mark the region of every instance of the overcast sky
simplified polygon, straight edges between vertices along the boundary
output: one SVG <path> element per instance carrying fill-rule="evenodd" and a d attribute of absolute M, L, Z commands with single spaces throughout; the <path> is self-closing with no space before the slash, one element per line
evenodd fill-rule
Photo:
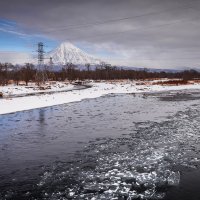
<path fill-rule="evenodd" d="M 69 41 L 91 54 L 102 59 L 117 65 L 126 65 L 140 67 L 167 68 L 195 67 L 200 69 L 200 0 L 188 0 L 6 0 L 0 2 L 0 59 L 4 58 L 7 51 L 28 52 L 33 52 L 36 48 L 37 41 L 43 41 L 46 45 L 46 49 L 50 50 L 58 45 L 61 41 Z"/>

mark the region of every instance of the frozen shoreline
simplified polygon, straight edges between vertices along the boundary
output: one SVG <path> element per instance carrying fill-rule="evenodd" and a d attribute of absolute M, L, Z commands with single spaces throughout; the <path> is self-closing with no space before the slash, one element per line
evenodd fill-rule
<path fill-rule="evenodd" d="M 0 99 L 0 114 L 6 114 L 21 111 L 52 106 L 80 101 L 84 99 L 96 98 L 105 95 L 113 93 L 115 94 L 120 93 L 141 93 L 156 92 L 160 92 L 178 90 L 200 90 L 200 84 L 183 85 L 177 86 L 169 86 L 153 85 L 149 84 L 145 85 L 136 84 L 139 82 L 133 81 L 126 81 L 124 82 L 115 82 L 111 83 L 107 82 L 91 83 L 92 87 L 87 89 L 81 90 L 75 90 L 64 92 L 61 90 L 73 89 L 72 85 L 68 85 L 64 86 L 60 89 L 55 87 L 49 91 L 57 91 L 60 93 L 47 94 L 32 96 L 28 96 L 16 98 L 4 98 Z M 9 93 L 12 90 L 12 94 L 16 94 L 25 93 L 33 92 L 33 90 L 24 89 L 24 86 L 15 86 L 11 87 L 5 86 L 7 87 L 0 87 L 0 92 L 5 92 Z"/>

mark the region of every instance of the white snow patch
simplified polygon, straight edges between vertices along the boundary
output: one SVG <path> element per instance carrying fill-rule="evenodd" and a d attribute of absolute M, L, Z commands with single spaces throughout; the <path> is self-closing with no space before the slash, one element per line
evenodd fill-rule
<path fill-rule="evenodd" d="M 14 98 L 4 98 L 0 99 L 0 114 L 5 114 L 20 111 L 52 106 L 57 105 L 80 101 L 84 99 L 96 98 L 105 95 L 109 94 L 126 93 L 140 93 L 145 92 L 143 93 L 154 92 L 161 92 L 175 90 L 187 90 L 200 89 L 200 84 L 187 85 L 173 86 L 147 85 L 139 85 L 134 81 L 125 81 L 121 82 L 95 82 L 91 83 L 93 87 L 88 89 L 71 91 L 59 93 L 38 95 L 39 96 L 29 96 Z M 13 94 L 24 94 L 35 93 L 40 92 L 34 88 L 28 88 L 24 86 L 0 86 L 0 92 L 6 95 Z M 50 91 L 58 91 L 58 92 L 72 89 L 74 87 L 71 85 L 65 85 L 62 83 L 58 83 L 50 89 L 45 91 L 49 92 Z"/>

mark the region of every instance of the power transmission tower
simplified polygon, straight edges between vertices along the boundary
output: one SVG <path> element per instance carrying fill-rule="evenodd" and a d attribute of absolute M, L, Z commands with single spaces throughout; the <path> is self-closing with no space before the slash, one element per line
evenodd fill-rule
<path fill-rule="evenodd" d="M 53 60 L 52 59 L 54 58 L 50 57 L 49 61 L 49 65 L 52 66 L 53 64 Z"/>
<path fill-rule="evenodd" d="M 38 45 L 38 51 L 37 49 L 38 55 L 38 69 L 36 75 L 36 81 L 39 86 L 42 83 L 46 83 L 44 82 L 48 80 L 48 77 L 45 69 L 44 68 L 44 44 L 41 42 L 39 42 Z"/>
<path fill-rule="evenodd" d="M 42 42 L 39 42 L 38 45 L 38 64 L 40 68 L 44 63 L 44 46 Z"/>
<path fill-rule="evenodd" d="M 52 70 L 53 68 L 53 63 L 54 65 L 53 61 L 53 58 L 51 56 L 49 59 L 49 70 Z"/>

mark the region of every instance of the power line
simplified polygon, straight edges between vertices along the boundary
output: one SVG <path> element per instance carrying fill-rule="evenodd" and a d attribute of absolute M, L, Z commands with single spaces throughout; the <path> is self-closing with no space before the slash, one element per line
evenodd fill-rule
<path fill-rule="evenodd" d="M 166 9 L 156 12 L 155 12 L 139 15 L 127 17 L 114 19 L 105 20 L 105 21 L 91 23 L 85 24 L 73 25 L 63 26 L 63 28 L 59 29 L 60 28 L 55 28 L 48 31 L 42 31 L 45 33 L 57 32 L 61 31 L 77 29 L 86 28 L 92 26 L 107 24 L 116 22 L 121 21 L 123 21 L 131 19 L 136 19 L 147 16 L 155 15 L 164 13 L 169 11 L 181 9 L 191 9 L 198 10 L 192 6 L 194 6 L 195 5 L 188 6 L 190 4 L 185 4 L 187 5 L 177 6 L 179 7 Z M 194 0 L 193 2 L 198 2 L 198 0 Z M 188 7 L 184 7 L 186 6 Z"/>
<path fill-rule="evenodd" d="M 128 30 L 120 31 L 117 32 L 100 34 L 90 35 L 83 37 L 65 38 L 68 40 L 73 40 L 91 38 L 97 38 L 112 35 L 110 36 L 116 35 L 114 36 L 119 35 L 123 33 L 136 31 L 140 30 L 144 30 L 154 28 L 156 28 L 173 25 L 173 24 L 177 24 L 182 22 L 187 21 L 189 20 L 187 19 L 185 19 L 181 20 L 169 23 L 162 24 L 149 26 L 145 27 L 141 27 Z M 120 21 L 137 18 L 147 16 L 159 14 L 165 12 L 172 10 L 183 9 L 195 9 L 195 10 L 197 9 L 192 7 L 194 6 L 190 6 L 186 8 L 184 7 L 187 5 L 183 5 L 172 9 L 167 9 L 157 12 L 151 13 L 135 16 L 122 18 L 114 19 L 109 20 L 100 22 L 85 24 L 77 26 L 75 25 L 71 25 L 71 29 L 82 28 L 85 27 L 97 25 L 107 23 L 111 23 L 115 22 Z M 59 31 L 66 30 L 70 29 L 70 27 L 69 25 L 66 29 L 62 29 L 60 30 L 56 29 L 55 31 Z M 198 2 L 198 0 L 195 0 L 191 2 Z M 194 19 L 196 18 L 191 18 L 190 20 Z M 50 32 L 52 32 L 51 30 Z"/>
<path fill-rule="evenodd" d="M 111 33 L 107 33 L 91 35 L 82 37 L 78 37 L 66 38 L 66 40 L 75 40 L 82 39 L 93 38 L 97 38 L 107 36 L 119 35 L 123 33 L 136 31 L 141 30 L 145 30 L 153 28 L 160 28 L 165 26 L 169 26 L 171 25 L 180 23 L 185 21 L 189 21 L 195 19 L 199 19 L 199 17 L 197 17 L 193 18 L 180 20 L 173 22 L 163 24 L 155 25 L 144 27 L 137 28 L 133 29 L 120 31 Z M 164 12 L 165 11 L 159 11 L 159 12 L 147 14 L 142 15 L 138 16 L 135 16 L 132 18 L 136 17 L 136 18 L 144 16 L 153 15 Z M 127 18 L 115 19 L 114 19 L 115 21 L 120 20 L 130 19 L 132 17 L 125 17 Z M 197 10 L 197 9 L 190 6 L 191 7 L 187 7 L 187 9 L 191 8 Z M 181 7 L 175 8 L 174 9 L 174 10 L 179 8 L 179 9 L 184 7 L 182 5 Z M 95 25 L 93 24 L 87 24 L 89 25 L 84 25 L 86 26 Z M 165 12 L 169 10 L 172 10 L 170 9 L 166 9 Z M 101 22 L 101 24 L 105 23 L 107 22 Z M 108 20 L 109 22 L 112 20 Z M 75 28 L 79 28 L 81 27 L 77 27 Z M 186 9 L 185 7 L 184 9 Z"/>
<path fill-rule="evenodd" d="M 159 28 L 172 25 L 178 24 L 182 22 L 185 22 L 196 19 L 199 19 L 199 17 L 194 17 L 196 18 L 185 19 L 169 23 L 162 24 L 149 26 L 143 27 L 138 28 L 134 29 L 127 30 L 115 32 L 110 33 L 100 34 L 91 35 L 83 37 L 66 38 L 66 40 L 74 40 L 83 39 L 92 38 L 96 38 L 104 36 L 109 36 L 118 35 L 123 33 L 136 31 L 141 30 L 147 30 L 153 28 Z"/>

